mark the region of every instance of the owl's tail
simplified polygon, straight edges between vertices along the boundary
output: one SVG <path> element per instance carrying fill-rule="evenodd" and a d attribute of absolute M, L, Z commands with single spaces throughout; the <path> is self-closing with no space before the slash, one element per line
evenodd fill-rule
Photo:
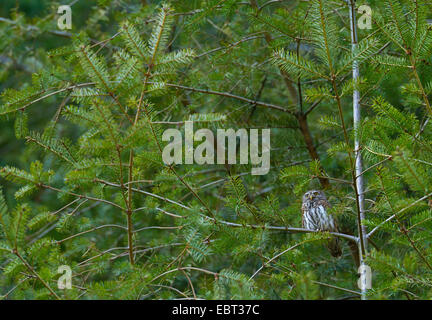
<path fill-rule="evenodd" d="M 340 257 L 342 254 L 342 250 L 341 246 L 340 241 L 337 237 L 332 237 L 328 242 L 328 248 L 330 252 L 333 257 Z"/>
<path fill-rule="evenodd" d="M 349 241 L 348 245 L 349 245 L 351 253 L 352 256 L 355 264 L 357 268 L 360 266 L 359 251 L 359 249 L 357 243 L 350 241 Z"/>

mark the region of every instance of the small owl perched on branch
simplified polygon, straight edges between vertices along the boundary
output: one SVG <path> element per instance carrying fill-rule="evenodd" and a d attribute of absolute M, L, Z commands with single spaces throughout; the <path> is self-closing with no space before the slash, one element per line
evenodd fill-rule
<path fill-rule="evenodd" d="M 330 205 L 323 191 L 317 190 L 310 190 L 303 195 L 302 202 L 302 222 L 303 228 L 311 230 L 319 231 L 338 232 L 337 224 L 331 215 L 326 212 Z M 342 252 L 338 237 L 332 237 L 328 243 L 328 249 L 333 257 L 340 257 Z"/>

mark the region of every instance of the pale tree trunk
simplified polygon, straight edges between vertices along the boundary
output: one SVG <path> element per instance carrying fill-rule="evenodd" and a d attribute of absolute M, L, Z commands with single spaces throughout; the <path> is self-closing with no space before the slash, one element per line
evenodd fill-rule
<path fill-rule="evenodd" d="M 359 235 L 363 236 L 359 238 L 360 244 L 359 256 L 360 260 L 360 270 L 365 270 L 365 264 L 364 260 L 367 249 L 367 235 L 364 223 L 365 216 L 364 199 L 364 183 L 362 174 L 363 170 L 362 158 L 360 146 L 360 141 L 358 129 L 361 121 L 360 93 L 357 86 L 357 82 L 360 74 L 358 60 L 353 60 L 353 79 L 354 83 L 353 102 L 353 123 L 355 135 L 354 147 L 355 153 L 355 182 L 357 191 L 359 211 L 360 212 L 358 224 L 359 230 Z M 355 0 L 346 0 L 350 10 L 350 24 L 351 28 L 352 50 L 353 54 L 356 49 L 358 44 L 357 26 L 356 13 Z M 361 289 L 362 296 L 362 300 L 366 300 L 366 289 L 364 285 Z"/>

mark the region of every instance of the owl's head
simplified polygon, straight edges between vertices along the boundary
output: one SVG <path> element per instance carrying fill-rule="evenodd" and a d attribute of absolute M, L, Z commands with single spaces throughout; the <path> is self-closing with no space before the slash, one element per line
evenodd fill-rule
<path fill-rule="evenodd" d="M 311 191 L 307 191 L 303 196 L 302 202 L 321 200 L 326 200 L 326 197 L 324 192 L 320 190 L 309 190 Z"/>

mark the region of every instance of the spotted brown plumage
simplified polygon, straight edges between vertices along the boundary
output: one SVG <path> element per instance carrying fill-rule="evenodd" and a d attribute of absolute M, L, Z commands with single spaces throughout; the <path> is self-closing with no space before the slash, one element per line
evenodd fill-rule
<path fill-rule="evenodd" d="M 330 205 L 323 191 L 317 190 L 310 190 L 303 195 L 302 202 L 302 222 L 303 228 L 310 230 L 319 231 L 338 232 L 337 224 L 333 217 L 327 213 L 327 209 L 331 206 Z M 328 248 L 332 256 L 339 257 L 342 253 L 342 252 L 338 237 L 332 237 L 328 242 Z"/>

